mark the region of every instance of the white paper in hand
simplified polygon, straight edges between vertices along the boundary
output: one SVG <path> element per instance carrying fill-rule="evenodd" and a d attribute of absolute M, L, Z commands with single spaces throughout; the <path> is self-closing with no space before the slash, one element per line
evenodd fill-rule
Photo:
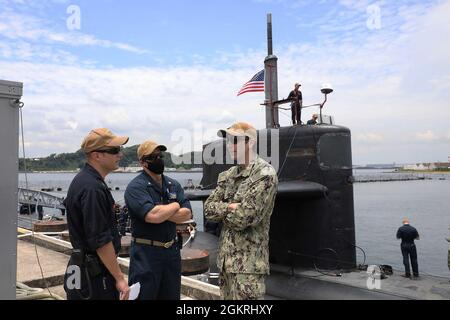
<path fill-rule="evenodd" d="M 136 300 L 139 295 L 140 291 L 140 287 L 141 287 L 139 282 L 133 284 L 130 288 L 129 300 Z"/>

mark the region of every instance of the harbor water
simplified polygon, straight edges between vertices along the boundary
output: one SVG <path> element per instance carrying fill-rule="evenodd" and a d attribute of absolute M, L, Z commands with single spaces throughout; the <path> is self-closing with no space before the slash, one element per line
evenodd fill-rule
<path fill-rule="evenodd" d="M 419 269 L 422 274 L 431 274 L 450 278 L 450 272 L 447 266 L 447 254 L 450 244 L 444 239 L 450 237 L 450 209 L 448 203 L 448 198 L 450 190 L 450 174 L 415 174 L 421 180 L 403 181 L 388 181 L 363 183 L 359 182 L 354 184 L 355 224 L 356 228 L 356 245 L 364 250 L 366 255 L 366 264 L 388 264 L 400 272 L 403 270 L 400 241 L 396 239 L 396 232 L 403 218 L 408 217 L 412 225 L 418 229 L 420 236 L 420 240 L 416 241 L 418 256 Z M 60 197 L 65 197 L 71 181 L 76 173 L 32 173 L 27 175 L 28 183 L 28 188 L 38 190 L 55 188 L 61 188 L 61 191 L 49 192 Z M 137 174 L 133 173 L 114 173 L 107 176 L 106 181 L 111 188 L 115 199 L 119 204 L 124 205 L 123 195 L 127 185 Z M 390 170 L 354 170 L 354 175 L 357 180 L 396 180 L 406 174 L 395 173 Z M 202 176 L 202 172 L 168 172 L 167 175 L 179 181 L 184 187 L 191 179 L 194 185 L 199 184 Z M 198 230 L 202 230 L 203 215 L 201 202 L 192 202 L 194 217 L 198 225 Z M 19 186 L 25 189 L 25 174 L 19 174 Z M 357 248 L 357 263 L 363 263 L 363 253 Z M 55 210 L 44 208 L 44 214 L 61 214 Z M 18 219 L 27 219 L 22 216 Z"/>

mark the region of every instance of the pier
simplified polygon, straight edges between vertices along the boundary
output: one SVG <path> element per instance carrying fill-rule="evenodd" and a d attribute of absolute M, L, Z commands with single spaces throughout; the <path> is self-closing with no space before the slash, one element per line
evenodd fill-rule
<path fill-rule="evenodd" d="M 72 248 L 70 242 L 54 237 L 42 234 L 36 234 L 32 235 L 29 230 L 18 228 L 17 235 L 21 238 L 18 241 L 18 250 L 17 263 L 18 267 L 17 276 L 17 281 L 29 286 L 45 289 L 48 287 L 51 293 L 59 296 L 65 299 L 66 297 L 63 286 L 64 275 Z M 220 298 L 218 286 L 203 282 L 187 276 L 181 276 L 181 300 L 193 300 L 197 299 L 206 300 L 216 300 Z M 129 268 L 129 259 L 120 257 L 119 256 L 118 261 L 122 271 L 127 275 Z M 41 273 L 38 262 L 38 258 L 42 269 L 43 275 Z"/>
<path fill-rule="evenodd" d="M 432 180 L 432 178 L 423 176 L 409 175 L 399 176 L 391 176 L 384 174 L 379 174 L 381 175 L 373 176 L 354 176 L 353 178 L 353 182 L 356 183 L 382 182 L 406 181 L 430 180 Z"/>

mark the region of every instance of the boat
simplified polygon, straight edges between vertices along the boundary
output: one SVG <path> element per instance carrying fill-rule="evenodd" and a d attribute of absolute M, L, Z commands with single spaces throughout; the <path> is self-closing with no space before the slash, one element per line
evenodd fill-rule
<path fill-rule="evenodd" d="M 274 209 L 271 217 L 269 246 L 271 270 L 266 282 L 266 298 L 284 299 L 450 299 L 447 279 L 423 275 L 419 281 L 413 282 L 394 273 L 391 266 L 357 264 L 356 253 L 360 249 L 355 242 L 355 229 L 352 168 L 351 133 L 349 128 L 323 121 L 322 110 L 329 94 L 333 92 L 331 85 L 324 84 L 320 90 L 326 97 L 320 105 L 320 116 L 318 125 L 299 125 L 280 127 L 278 120 L 278 109 L 281 104 L 288 103 L 287 99 L 278 100 L 277 83 L 277 58 L 272 51 L 271 15 L 268 15 L 268 55 L 265 59 L 265 85 L 266 128 L 258 130 L 259 146 L 266 145 L 268 149 L 258 155 L 270 162 L 279 164 L 278 171 L 279 184 Z M 233 165 L 203 162 L 203 177 L 200 184 L 209 187 L 198 191 L 186 191 L 187 196 L 192 200 L 205 201 L 217 185 L 218 175 Z M 193 246 L 210 250 L 212 272 L 218 272 L 215 263 L 220 225 L 205 220 L 203 233 L 199 232 Z M 223 160 L 216 163 L 226 163 L 226 143 L 221 139 L 203 146 L 203 159 L 209 157 L 205 150 L 222 150 Z"/>

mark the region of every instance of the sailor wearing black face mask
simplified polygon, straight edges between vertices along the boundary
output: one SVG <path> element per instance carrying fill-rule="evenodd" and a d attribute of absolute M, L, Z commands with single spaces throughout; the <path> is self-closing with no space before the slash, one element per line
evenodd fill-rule
<path fill-rule="evenodd" d="M 129 285 L 140 282 L 141 288 L 138 299 L 145 300 L 179 300 L 181 283 L 181 259 L 176 237 L 176 225 L 192 218 L 191 203 L 185 198 L 183 189 L 177 181 L 164 175 L 164 162 L 162 152 L 167 150 L 167 148 L 152 141 L 147 140 L 138 147 L 137 154 L 144 171 L 131 181 L 127 187 L 125 194 L 125 201 L 128 207 L 131 219 L 131 226 L 133 239 L 130 250 Z"/>

